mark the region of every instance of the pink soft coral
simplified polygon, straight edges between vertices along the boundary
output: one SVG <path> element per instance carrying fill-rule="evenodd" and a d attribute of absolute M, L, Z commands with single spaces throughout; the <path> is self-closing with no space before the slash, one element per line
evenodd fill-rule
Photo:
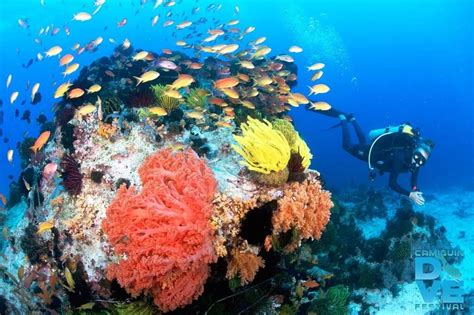
<path fill-rule="evenodd" d="M 143 189 L 139 193 L 132 187 L 128 189 L 123 185 L 107 210 L 107 216 L 102 225 L 116 254 L 122 258 L 117 264 L 111 264 L 106 272 L 109 279 L 116 278 L 120 285 L 134 296 L 144 293 L 153 295 L 155 303 L 165 312 L 189 304 L 201 294 L 209 273 L 209 264 L 217 260 L 212 244 L 213 236 L 209 222 L 212 206 L 212 201 L 216 188 L 216 182 L 211 171 L 206 165 L 192 150 L 175 153 L 167 149 L 162 150 L 147 158 L 138 171 L 143 184 Z"/>

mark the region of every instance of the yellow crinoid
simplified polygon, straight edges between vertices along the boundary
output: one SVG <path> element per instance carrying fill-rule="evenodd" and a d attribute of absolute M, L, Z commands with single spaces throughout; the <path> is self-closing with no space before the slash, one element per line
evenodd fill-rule
<path fill-rule="evenodd" d="M 248 122 L 241 124 L 242 136 L 233 136 L 238 144 L 232 147 L 245 159 L 242 164 L 252 171 L 263 174 L 269 174 L 272 172 L 279 172 L 286 169 L 290 156 L 290 146 L 284 135 L 279 131 L 274 129 L 271 123 L 266 120 L 261 121 L 247 116 Z"/>

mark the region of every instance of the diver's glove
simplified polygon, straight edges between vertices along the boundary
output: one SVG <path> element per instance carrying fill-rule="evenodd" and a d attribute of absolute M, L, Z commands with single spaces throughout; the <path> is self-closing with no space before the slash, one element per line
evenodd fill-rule
<path fill-rule="evenodd" d="M 416 191 L 414 191 L 409 194 L 409 199 L 411 200 L 418 205 L 424 205 L 425 201 L 422 195 L 422 192 Z"/>
<path fill-rule="evenodd" d="M 342 121 L 343 121 L 347 120 L 346 116 L 343 114 L 341 114 L 337 117 Z"/>

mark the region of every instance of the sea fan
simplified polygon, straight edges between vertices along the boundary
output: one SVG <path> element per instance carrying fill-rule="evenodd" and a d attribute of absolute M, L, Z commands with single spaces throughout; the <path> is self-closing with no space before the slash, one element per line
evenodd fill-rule
<path fill-rule="evenodd" d="M 64 154 L 61 161 L 60 165 L 62 169 L 62 184 L 65 188 L 69 194 L 75 196 L 80 194 L 82 189 L 82 175 L 80 171 L 80 165 L 75 159 L 75 158 L 68 154 Z"/>

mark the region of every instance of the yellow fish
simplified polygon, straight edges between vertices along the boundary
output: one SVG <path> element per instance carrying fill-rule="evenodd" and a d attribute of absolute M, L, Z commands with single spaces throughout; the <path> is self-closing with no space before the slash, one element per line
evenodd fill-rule
<path fill-rule="evenodd" d="M 263 87 L 270 85 L 273 81 L 270 77 L 266 76 L 262 77 L 257 80 L 255 82 L 256 85 Z"/>
<path fill-rule="evenodd" d="M 166 116 L 167 114 L 166 110 L 164 108 L 160 107 L 153 107 L 148 109 L 151 114 L 159 116 Z"/>
<path fill-rule="evenodd" d="M 310 90 L 310 96 L 313 95 L 321 94 L 326 93 L 330 91 L 330 89 L 327 85 L 323 84 L 318 84 L 311 87 L 312 86 L 308 86 Z"/>
<path fill-rule="evenodd" d="M 83 116 L 93 113 L 97 110 L 96 106 L 95 106 L 91 104 L 87 104 L 77 109 L 76 113 L 80 116 L 82 117 Z"/>
<path fill-rule="evenodd" d="M 60 85 L 55 92 L 54 97 L 55 99 L 58 98 L 62 97 L 69 89 L 69 88 L 73 85 L 68 82 Z"/>
<path fill-rule="evenodd" d="M 242 100 L 241 102 L 242 106 L 243 106 L 250 109 L 255 109 L 255 107 L 253 103 L 249 101 L 245 100 Z"/>
<path fill-rule="evenodd" d="M 315 81 L 319 79 L 323 76 L 323 71 L 319 70 L 321 71 L 317 71 L 311 78 L 311 81 Z"/>
<path fill-rule="evenodd" d="M 68 267 L 65 267 L 64 274 L 68 285 L 70 289 L 74 290 L 75 288 L 75 283 L 72 275 Z"/>
<path fill-rule="evenodd" d="M 316 63 L 312 65 L 308 67 L 307 66 L 308 70 L 312 71 L 319 70 L 323 69 L 325 66 L 325 64 L 321 63 Z"/>
<path fill-rule="evenodd" d="M 130 42 L 127 38 L 123 41 L 122 46 L 123 50 L 127 50 L 130 46 L 131 44 Z"/>
<path fill-rule="evenodd" d="M 255 67 L 252 62 L 243 60 L 243 61 L 240 62 L 241 67 L 246 69 L 250 69 L 250 70 L 255 68 Z"/>
<path fill-rule="evenodd" d="M 69 99 L 73 99 L 78 98 L 84 95 L 84 90 L 83 90 L 79 88 L 75 88 L 69 92 L 68 97 Z"/>
<path fill-rule="evenodd" d="M 296 53 L 300 53 L 304 50 L 301 47 L 294 45 L 289 48 L 289 52 Z"/>
<path fill-rule="evenodd" d="M 191 112 L 187 112 L 186 115 L 187 117 L 195 119 L 203 119 L 204 117 L 203 113 L 198 111 L 193 111 Z"/>
<path fill-rule="evenodd" d="M 239 95 L 237 91 L 232 88 L 223 88 L 225 89 L 220 89 L 225 95 L 233 99 L 238 99 L 239 97 Z"/>
<path fill-rule="evenodd" d="M 12 80 L 12 74 L 9 74 L 7 78 L 6 85 L 6 86 L 8 89 L 10 85 Z"/>
<path fill-rule="evenodd" d="M 79 13 L 78 13 L 73 16 L 73 20 L 77 21 L 81 21 L 82 22 L 90 20 L 92 17 L 89 13 L 85 12 L 81 12 Z"/>
<path fill-rule="evenodd" d="M 79 63 L 75 63 L 70 65 L 66 68 L 66 69 L 62 74 L 65 76 L 71 74 L 76 71 L 79 67 Z"/>
<path fill-rule="evenodd" d="M 25 187 L 28 192 L 29 190 L 30 192 L 31 188 L 30 184 L 26 181 L 24 177 L 22 177 L 23 182 Z"/>
<path fill-rule="evenodd" d="M 41 150 L 42 149 L 49 139 L 51 132 L 49 131 L 44 131 L 37 139 L 32 147 L 29 148 L 36 154 L 39 150 Z"/>
<path fill-rule="evenodd" d="M 223 47 L 223 48 L 218 51 L 218 53 L 222 55 L 232 53 L 236 51 L 239 47 L 239 45 L 237 44 L 230 44 Z"/>
<path fill-rule="evenodd" d="M 196 80 L 190 75 L 184 74 L 180 74 L 177 79 L 171 84 L 171 88 L 177 90 L 188 86 L 192 84 Z"/>
<path fill-rule="evenodd" d="M 39 224 L 38 227 L 37 234 L 41 234 L 53 228 L 54 227 L 54 223 L 51 219 L 50 221 L 46 221 Z"/>
<path fill-rule="evenodd" d="M 308 108 L 310 109 L 318 110 L 322 111 L 326 111 L 331 109 L 331 105 L 326 102 L 311 102 L 311 106 Z"/>
<path fill-rule="evenodd" d="M 255 42 L 256 45 L 259 45 L 266 41 L 266 37 L 260 37 L 256 39 Z"/>
<path fill-rule="evenodd" d="M 39 89 L 40 85 L 40 83 L 35 83 L 32 88 L 31 97 L 31 102 L 33 102 L 35 98 L 35 96 Z"/>
<path fill-rule="evenodd" d="M 17 99 L 19 95 L 19 93 L 20 92 L 16 91 L 12 93 L 10 97 L 10 103 L 13 104 Z"/>
<path fill-rule="evenodd" d="M 303 94 L 299 93 L 295 93 L 291 95 L 292 98 L 298 102 L 298 104 L 304 104 L 304 105 L 309 103 L 309 101 Z"/>
<path fill-rule="evenodd" d="M 251 58 L 253 59 L 256 58 L 260 58 L 270 53 L 271 52 L 271 48 L 265 46 L 258 49 L 257 50 L 252 56 Z"/>
<path fill-rule="evenodd" d="M 142 51 L 138 53 L 132 57 L 132 60 L 136 61 L 141 60 L 143 60 L 149 53 L 146 51 Z"/>
<path fill-rule="evenodd" d="M 59 46 L 54 46 L 49 49 L 49 50 L 45 52 L 45 56 L 48 57 L 56 56 L 62 52 L 62 48 Z"/>
<path fill-rule="evenodd" d="M 134 77 L 137 81 L 137 86 L 142 83 L 144 83 L 152 81 L 158 78 L 160 75 L 158 72 L 154 71 L 148 71 L 144 73 L 139 77 Z"/>
<path fill-rule="evenodd" d="M 60 62 L 60 66 L 63 66 L 67 65 L 74 60 L 74 56 L 70 54 L 67 54 L 62 57 L 61 56 Z"/>
<path fill-rule="evenodd" d="M 182 47 L 187 45 L 187 44 L 186 42 L 182 40 L 178 40 L 177 42 L 176 40 L 176 45 Z"/>
<path fill-rule="evenodd" d="M 86 90 L 88 94 L 90 94 L 98 92 L 101 90 L 101 86 L 99 84 L 95 84 L 93 85 Z"/>
<path fill-rule="evenodd" d="M 192 22 L 190 21 L 185 21 L 181 23 L 176 26 L 176 29 L 183 29 L 188 27 L 192 25 Z"/>
<path fill-rule="evenodd" d="M 181 99 L 182 97 L 182 95 L 178 92 L 180 91 L 174 90 L 168 90 L 166 91 L 165 91 L 164 95 L 169 97 L 177 99 Z"/>
<path fill-rule="evenodd" d="M 7 155 L 7 159 L 9 163 L 12 163 L 13 161 L 13 154 L 14 152 L 11 148 L 9 151 L 8 149 Z"/>

